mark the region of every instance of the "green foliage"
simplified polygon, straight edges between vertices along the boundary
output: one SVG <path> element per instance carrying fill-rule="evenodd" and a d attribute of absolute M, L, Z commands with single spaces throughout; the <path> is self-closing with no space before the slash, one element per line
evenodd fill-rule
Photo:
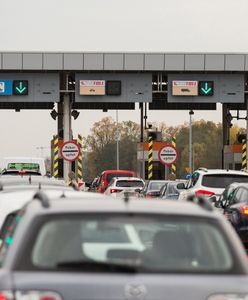
<path fill-rule="evenodd" d="M 117 147 L 117 125 L 112 118 L 107 117 L 98 122 L 93 125 L 90 135 L 86 138 L 85 142 L 87 149 L 90 153 L 88 155 L 88 168 L 86 176 L 91 179 L 102 172 L 103 170 L 110 169 L 116 169 L 117 163 L 116 159 Z M 125 121 L 118 124 L 119 140 L 119 147 L 120 169 L 135 170 L 137 169 L 137 143 L 139 139 L 140 129 L 139 125 L 134 122 L 130 121 Z"/>
<path fill-rule="evenodd" d="M 95 123 L 91 130 L 91 132 L 85 140 L 85 146 L 89 152 L 87 160 L 87 172 L 88 178 L 93 178 L 104 170 L 109 169 L 116 169 L 116 139 L 117 125 L 112 118 L 104 118 L 100 121 Z M 201 167 L 212 168 L 221 168 L 222 158 L 222 124 L 201 120 L 193 123 L 192 127 L 193 139 L 193 169 Z M 140 135 L 140 128 L 137 123 L 130 121 L 125 121 L 118 124 L 118 129 L 120 136 L 119 144 L 120 154 L 120 169 L 137 170 L 137 145 Z M 174 127 L 172 126 L 168 127 L 165 123 L 161 123 L 157 126 L 162 132 L 163 141 L 170 143 L 173 135 L 176 136 L 177 145 L 179 156 L 177 163 L 177 178 L 183 178 L 186 172 L 185 169 L 189 164 L 189 125 L 185 123 L 183 125 Z M 235 125 L 230 134 L 230 141 L 235 142 L 237 132 L 243 130 Z"/>

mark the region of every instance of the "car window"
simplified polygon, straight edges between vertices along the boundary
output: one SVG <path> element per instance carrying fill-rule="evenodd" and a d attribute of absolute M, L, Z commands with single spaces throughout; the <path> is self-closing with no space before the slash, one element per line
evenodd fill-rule
<path fill-rule="evenodd" d="M 165 184 L 165 182 L 161 182 L 157 181 L 158 182 L 150 182 L 149 189 L 150 190 L 156 191 L 160 191 L 161 187 Z"/>
<path fill-rule="evenodd" d="M 112 186 L 114 184 L 115 180 L 113 179 L 112 179 L 109 184 L 109 186 Z"/>
<path fill-rule="evenodd" d="M 236 203 L 243 202 L 247 202 L 248 200 L 248 191 L 245 189 L 241 187 L 239 188 L 238 188 L 234 194 L 234 196 L 232 200 L 230 201 L 230 205 Z"/>
<path fill-rule="evenodd" d="M 145 273 L 149 272 L 210 273 L 231 273 L 235 268 L 235 263 L 225 235 L 218 223 L 211 219 L 191 217 L 147 215 L 133 214 L 84 215 L 86 214 L 55 217 L 57 215 L 42 217 L 32 226 L 31 233 L 24 246 L 23 252 L 19 254 L 19 259 L 15 269 L 20 270 L 65 270 L 85 272 L 120 272 L 124 269 L 130 269 Z"/>
<path fill-rule="evenodd" d="M 141 187 L 141 189 L 144 185 L 144 183 L 140 180 L 117 180 L 116 183 L 116 187 Z"/>
<path fill-rule="evenodd" d="M 213 188 L 225 188 L 229 185 L 235 182 L 246 183 L 248 183 L 248 176 L 243 175 L 225 174 L 205 174 L 207 175 L 203 175 L 202 181 L 202 185 L 206 187 Z"/>
<path fill-rule="evenodd" d="M 8 250 L 11 245 L 12 245 L 16 229 L 22 218 L 24 213 L 25 213 L 25 209 L 24 208 L 20 210 L 12 213 L 9 218 L 5 221 L 1 229 L 0 246 L 0 267 L 1 267 L 6 256 Z"/>

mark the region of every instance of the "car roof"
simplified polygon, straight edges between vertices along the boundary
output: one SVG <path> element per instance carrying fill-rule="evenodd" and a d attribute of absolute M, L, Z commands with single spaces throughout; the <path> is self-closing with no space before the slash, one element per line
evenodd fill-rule
<path fill-rule="evenodd" d="M 120 213 L 133 212 L 143 214 L 159 214 L 204 217 L 220 218 L 221 216 L 214 211 L 210 211 L 201 207 L 202 206 L 192 203 L 186 202 L 167 201 L 165 206 L 164 200 L 153 199 L 153 201 L 146 199 L 131 199 L 128 203 L 121 199 L 117 198 L 113 199 L 112 197 L 100 194 L 84 192 L 85 193 L 75 192 L 81 194 L 75 198 L 74 196 L 64 197 L 52 197 L 49 201 L 49 207 L 42 206 L 42 201 L 38 200 L 34 200 L 28 204 L 26 209 L 29 214 L 55 214 L 80 213 Z"/>
<path fill-rule="evenodd" d="M 115 177 L 112 179 L 119 180 L 123 180 L 138 181 L 143 181 L 143 179 L 136 177 Z"/>
<path fill-rule="evenodd" d="M 196 170 L 193 172 L 198 172 L 198 173 L 206 175 L 211 174 L 226 174 L 239 175 L 248 176 L 248 173 L 247 173 L 243 171 L 232 170 L 222 169 L 210 169 L 200 168 Z"/>
<path fill-rule="evenodd" d="M 24 184 L 35 184 L 39 183 L 49 185 L 56 185 L 58 186 L 65 185 L 65 181 L 63 180 L 59 180 L 54 178 L 50 178 L 43 176 L 9 176 L 5 175 L 7 176 L 0 176 L 0 183 L 7 186 L 7 185 Z"/>
<path fill-rule="evenodd" d="M 101 175 L 105 174 L 114 173 L 135 173 L 135 171 L 125 170 L 106 170 L 102 172 Z"/>

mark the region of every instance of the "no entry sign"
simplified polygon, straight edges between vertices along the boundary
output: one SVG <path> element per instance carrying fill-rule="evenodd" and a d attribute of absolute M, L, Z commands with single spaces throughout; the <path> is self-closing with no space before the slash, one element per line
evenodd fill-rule
<path fill-rule="evenodd" d="M 159 150 L 158 157 L 161 163 L 168 166 L 176 162 L 178 158 L 178 153 L 176 148 L 170 145 L 165 145 Z"/>
<path fill-rule="evenodd" d="M 77 160 L 80 154 L 80 148 L 76 142 L 72 141 L 68 141 L 64 143 L 61 148 L 60 151 L 61 156 L 64 160 L 72 162 L 73 161 Z"/>

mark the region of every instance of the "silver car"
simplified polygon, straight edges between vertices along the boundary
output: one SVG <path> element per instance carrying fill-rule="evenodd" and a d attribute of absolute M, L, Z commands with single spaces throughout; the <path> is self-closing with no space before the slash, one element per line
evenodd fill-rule
<path fill-rule="evenodd" d="M 0 299 L 37 300 L 45 299 L 54 300 L 88 299 L 131 300 L 155 299 L 172 300 L 219 300 L 248 299 L 248 270 L 246 254 L 236 234 L 224 217 L 214 211 L 203 201 L 198 205 L 193 203 L 172 201 L 168 200 L 165 206 L 163 199 L 151 201 L 145 199 L 129 200 L 115 199 L 101 195 L 90 194 L 87 200 L 87 193 L 82 194 L 83 199 L 63 198 L 49 200 L 46 195 L 39 193 L 17 216 L 6 234 L 0 253 L 2 268 L 0 272 Z"/>

